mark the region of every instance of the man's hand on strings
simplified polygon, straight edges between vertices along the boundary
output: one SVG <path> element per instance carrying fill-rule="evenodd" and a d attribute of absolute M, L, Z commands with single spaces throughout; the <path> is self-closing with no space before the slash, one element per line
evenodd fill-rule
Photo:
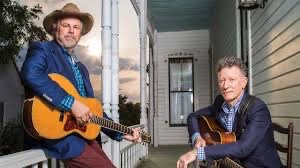
<path fill-rule="evenodd" d="M 75 99 L 73 104 L 71 108 L 71 112 L 74 117 L 76 118 L 77 122 L 77 124 L 82 125 L 83 125 L 89 121 L 90 117 L 94 116 L 93 115 L 93 114 L 90 110 L 90 108 L 86 105 Z"/>
<path fill-rule="evenodd" d="M 132 129 L 133 133 L 131 134 L 126 134 L 122 137 L 125 139 L 129 141 L 140 143 L 142 142 L 141 136 L 139 135 L 141 135 L 140 131 L 141 133 L 141 128 L 139 127 L 135 128 Z"/>

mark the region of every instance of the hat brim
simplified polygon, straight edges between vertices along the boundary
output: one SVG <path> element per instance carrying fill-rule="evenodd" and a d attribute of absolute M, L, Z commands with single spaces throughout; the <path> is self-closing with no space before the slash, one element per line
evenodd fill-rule
<path fill-rule="evenodd" d="M 92 16 L 90 14 L 86 13 L 73 12 L 69 12 L 57 10 L 51 13 L 52 14 L 47 15 L 43 21 L 43 25 L 46 31 L 51 35 L 53 23 L 54 24 L 55 22 L 56 24 L 58 19 L 66 17 L 73 17 L 77 18 L 81 20 L 83 24 L 83 27 L 81 33 L 82 36 L 86 35 L 92 29 L 94 21 Z"/>

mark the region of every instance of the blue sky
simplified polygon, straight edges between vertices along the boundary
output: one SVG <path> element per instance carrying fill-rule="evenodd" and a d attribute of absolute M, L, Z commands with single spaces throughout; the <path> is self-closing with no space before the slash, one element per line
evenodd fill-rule
<path fill-rule="evenodd" d="M 102 1 L 100 0 L 59 0 L 17 0 L 20 4 L 32 7 L 38 3 L 42 7 L 43 15 L 41 15 L 39 20 L 35 20 L 37 25 L 42 26 L 42 22 L 45 16 L 55 10 L 60 9 L 67 3 L 71 2 L 76 4 L 82 12 L 89 12 L 94 18 L 94 25 L 90 33 L 82 37 L 76 49 L 76 53 L 79 58 L 88 68 L 90 72 L 90 76 L 95 92 L 96 97 L 101 98 L 101 29 L 101 17 Z M 119 40 L 120 70 L 119 74 L 120 82 L 120 94 L 124 94 L 128 96 L 130 101 L 139 102 L 139 89 L 140 91 L 139 83 L 139 41 L 138 18 L 130 1 L 131 0 L 119 0 Z M 18 62 L 20 67 L 28 48 L 25 47 L 20 53 L 21 57 Z"/>

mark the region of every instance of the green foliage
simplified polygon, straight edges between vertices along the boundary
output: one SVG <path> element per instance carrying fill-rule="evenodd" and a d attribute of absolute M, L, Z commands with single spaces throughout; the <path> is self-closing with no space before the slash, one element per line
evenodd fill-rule
<path fill-rule="evenodd" d="M 128 96 L 119 94 L 119 119 L 121 124 L 128 126 L 135 125 L 140 123 L 140 114 L 141 112 L 140 107 L 140 103 L 137 103 L 127 102 Z"/>
<path fill-rule="evenodd" d="M 26 5 L 22 6 L 18 2 L 10 0 L 0 0 L 0 32 L 1 30 L 0 37 L 0 63 L 6 63 L 10 60 L 16 58 L 20 50 L 24 45 L 24 44 L 32 42 L 38 40 L 48 40 L 46 33 L 43 28 L 39 27 L 35 25 L 34 20 L 39 19 L 38 15 L 43 13 L 41 6 L 37 5 L 32 8 L 28 8 Z"/>

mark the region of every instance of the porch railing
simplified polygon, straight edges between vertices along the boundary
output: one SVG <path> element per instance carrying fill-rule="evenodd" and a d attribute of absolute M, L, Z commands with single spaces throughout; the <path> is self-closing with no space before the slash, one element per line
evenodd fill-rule
<path fill-rule="evenodd" d="M 29 150 L 3 156 L 0 156 L 0 168 L 20 168 L 30 166 L 33 168 L 37 168 L 39 167 L 46 168 L 62 168 L 64 167 L 62 162 L 53 158 L 51 158 L 47 157 L 43 151 L 44 150 L 36 149 L 31 149 L 33 150 Z M 123 168 L 134 168 L 141 160 L 142 159 L 147 157 L 148 153 L 148 147 L 147 145 L 139 144 L 132 143 L 128 141 L 122 141 L 120 144 L 120 153 L 121 163 L 120 167 Z M 137 126 L 143 127 L 143 125 L 137 125 L 132 128 L 139 127 Z M 104 144 L 106 139 L 108 138 L 102 138 Z"/>

